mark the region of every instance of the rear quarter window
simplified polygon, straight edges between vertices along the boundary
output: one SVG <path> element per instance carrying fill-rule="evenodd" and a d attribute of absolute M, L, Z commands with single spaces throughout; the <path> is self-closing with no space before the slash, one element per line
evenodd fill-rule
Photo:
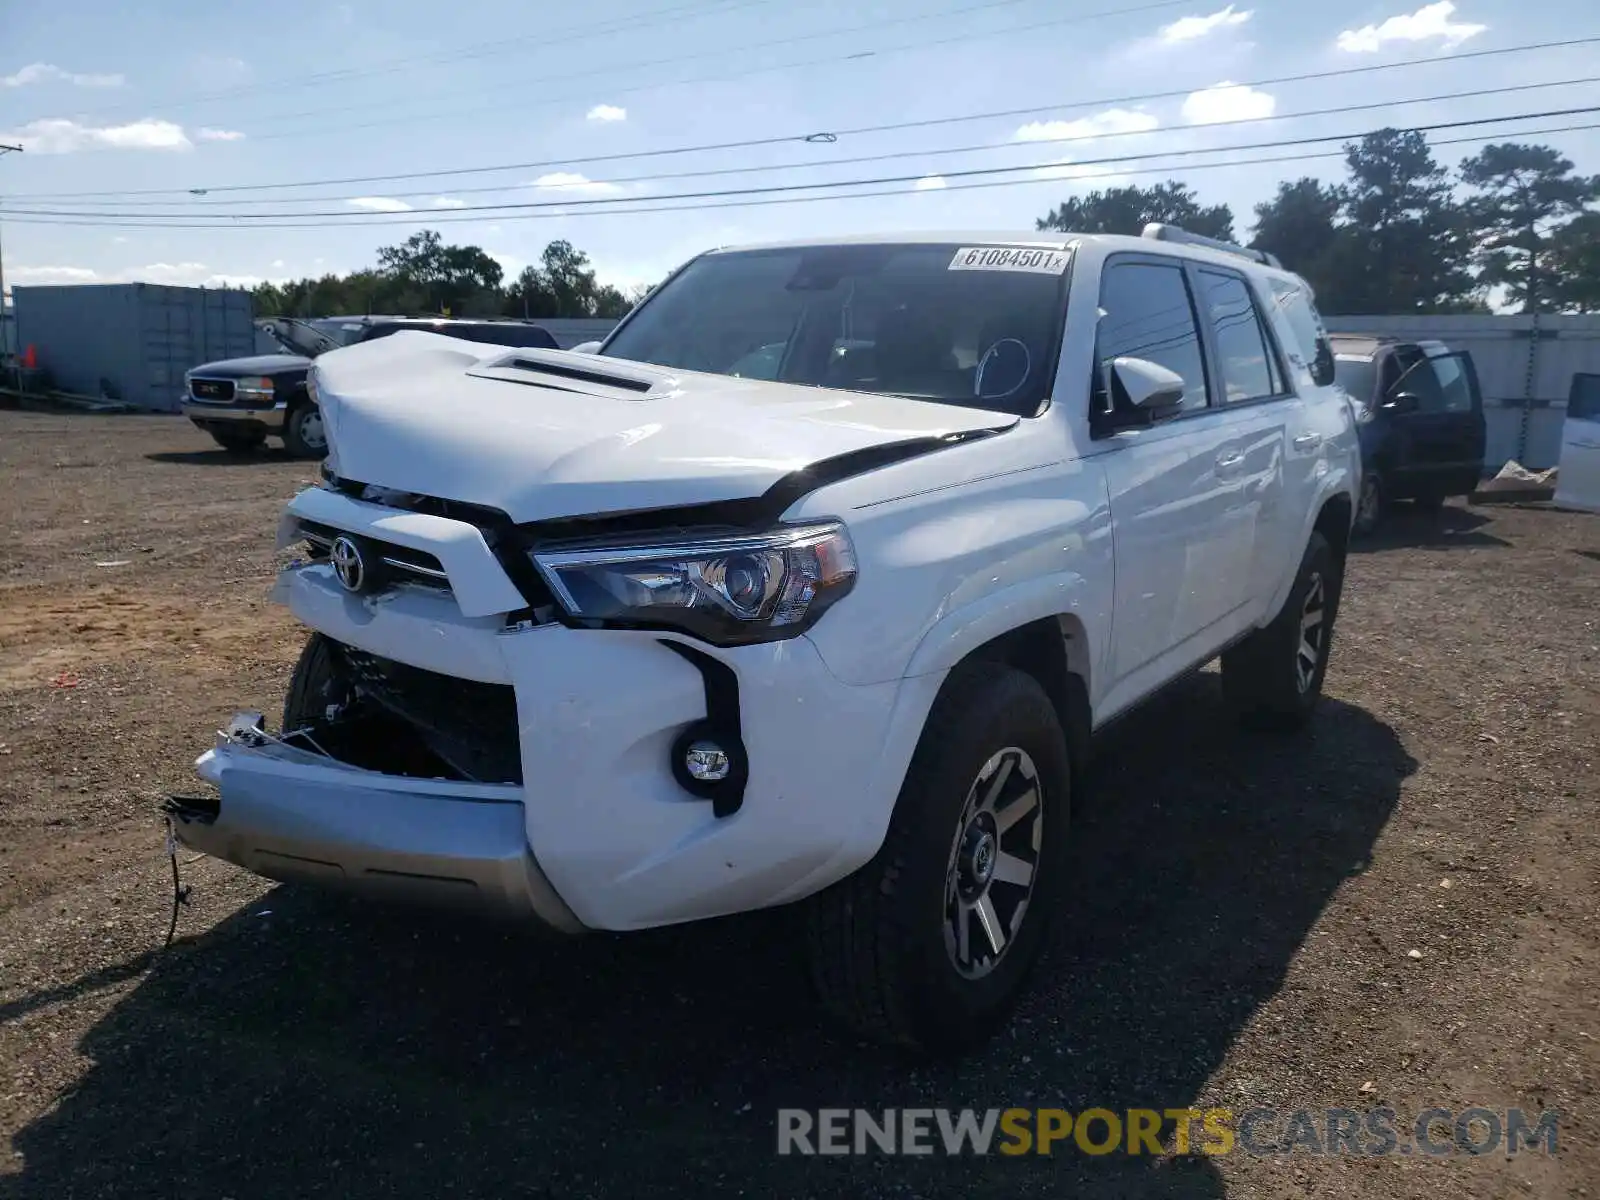
<path fill-rule="evenodd" d="M 1292 340 L 1284 349 L 1294 368 L 1315 374 L 1314 366 L 1323 355 L 1330 353 L 1325 329 L 1309 286 L 1286 279 L 1271 277 L 1269 281 L 1274 305 L 1284 317 L 1292 334 Z"/>

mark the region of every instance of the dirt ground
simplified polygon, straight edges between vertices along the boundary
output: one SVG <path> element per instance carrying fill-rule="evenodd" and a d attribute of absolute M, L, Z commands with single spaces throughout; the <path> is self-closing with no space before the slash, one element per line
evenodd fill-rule
<path fill-rule="evenodd" d="M 166 790 L 194 790 L 191 761 L 234 707 L 276 711 L 301 635 L 267 600 L 277 508 L 314 470 L 273 454 L 230 459 L 178 418 L 0 414 L 0 1197 L 581 1196 L 708 1195 L 1242 1197 L 1600 1197 L 1600 518 L 1518 507 L 1405 514 L 1352 560 L 1324 709 L 1310 734 L 1282 742 L 1237 734 L 1219 713 L 1214 675 L 1202 674 L 1108 733 L 1092 796 L 1078 816 L 1071 898 L 1058 941 L 1015 1025 L 987 1051 L 957 1065 L 915 1065 L 836 1039 L 817 1022 L 782 914 L 666 933 L 554 943 L 453 918 L 388 911 L 255 879 L 227 865 L 180 856 L 193 895 L 165 952 L 172 886 L 156 807 Z M 778 1107 L 1375 1108 L 1385 1104 L 1406 1124 L 1425 1107 L 1559 1110 L 1558 1151 L 1436 1157 L 1263 1155 L 792 1158 L 775 1155 Z"/>

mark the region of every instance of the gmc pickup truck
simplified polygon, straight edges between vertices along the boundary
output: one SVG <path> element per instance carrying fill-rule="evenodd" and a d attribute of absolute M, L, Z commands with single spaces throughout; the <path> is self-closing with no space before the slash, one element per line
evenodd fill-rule
<path fill-rule="evenodd" d="M 1308 285 L 1265 256 L 1155 225 L 1142 237 L 991 233 L 878 237 L 719 250 L 694 258 L 630 314 L 594 353 L 493 349 L 415 332 L 328 353 L 312 369 L 329 442 L 323 480 L 288 503 L 279 542 L 301 550 L 276 594 L 312 632 L 290 685 L 281 730 L 241 713 L 196 764 L 216 796 L 169 807 L 179 840 L 264 875 L 515 916 L 564 932 L 634 930 L 780 905 L 803 904 L 812 974 L 824 1005 L 858 1033 L 930 1052 L 970 1047 L 1007 1015 L 1062 904 L 1073 807 L 1095 730 L 1195 667 L 1220 657 L 1223 697 L 1246 723 L 1283 731 L 1311 718 L 1328 663 L 1360 475 L 1358 437 Z"/>

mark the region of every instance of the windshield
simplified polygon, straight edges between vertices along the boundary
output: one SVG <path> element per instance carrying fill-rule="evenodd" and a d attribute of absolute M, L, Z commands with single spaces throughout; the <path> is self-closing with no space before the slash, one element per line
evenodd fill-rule
<path fill-rule="evenodd" d="M 756 379 L 884 393 L 1026 415 L 1042 410 L 1054 374 L 1070 253 L 1056 247 L 974 247 L 951 244 L 821 246 L 817 247 L 710 254 L 694 261 L 662 288 L 614 333 L 601 354 L 669 367 Z"/>
<path fill-rule="evenodd" d="M 351 344 L 358 339 L 365 327 L 365 323 L 358 320 L 333 318 L 309 320 L 305 323 L 342 346 Z"/>

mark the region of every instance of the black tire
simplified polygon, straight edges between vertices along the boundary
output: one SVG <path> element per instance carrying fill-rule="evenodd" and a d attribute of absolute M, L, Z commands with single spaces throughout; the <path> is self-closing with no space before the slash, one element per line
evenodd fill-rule
<path fill-rule="evenodd" d="M 1352 532 L 1354 536 L 1366 537 L 1372 535 L 1382 520 L 1388 505 L 1387 491 L 1382 475 L 1375 470 L 1363 472 L 1362 490 L 1358 498 Z"/>
<path fill-rule="evenodd" d="M 301 401 L 290 408 L 286 416 L 282 437 L 286 448 L 295 458 L 311 458 L 320 459 L 326 456 L 327 450 L 326 436 L 322 431 L 322 416 L 317 406 L 307 401 Z"/>
<path fill-rule="evenodd" d="M 857 1036 L 929 1054 L 957 1053 L 987 1038 L 1011 1011 L 1043 946 L 1050 919 L 1063 893 L 1072 772 L 1069 748 L 1048 695 L 1034 678 L 998 663 L 976 663 L 952 675 L 933 708 L 904 781 L 884 844 L 867 866 L 811 899 L 806 919 L 812 978 L 824 1007 Z M 969 874 L 951 891 L 952 869 L 973 860 L 957 853 L 972 844 L 957 835 L 977 825 L 982 813 L 967 818 L 981 783 L 1000 792 L 999 812 L 1013 816 L 1003 831 L 995 824 L 994 876 L 981 893 L 968 891 Z M 986 953 L 976 909 L 954 908 L 979 896 L 989 904 L 989 917 L 1010 935 L 987 967 L 976 960 Z M 1032 853 L 1032 886 L 1019 915 L 1014 902 L 1020 887 L 999 875 Z M 960 911 L 969 931 L 969 970 L 984 969 L 976 978 L 958 968 L 954 911 Z M 1027 765 L 1031 759 L 1037 804 L 1026 805 Z M 1003 752 L 1008 755 L 987 779 L 981 772 Z M 1020 816 L 1009 806 L 1024 803 Z"/>
<path fill-rule="evenodd" d="M 326 721 L 328 708 L 332 705 L 340 705 L 348 701 L 348 687 L 344 680 L 335 644 L 319 632 L 309 637 L 292 674 L 284 705 L 282 731 L 287 734 L 299 730 L 321 728 Z"/>
<path fill-rule="evenodd" d="M 230 453 L 243 454 L 252 452 L 264 445 L 265 437 L 263 433 L 244 430 L 213 429 L 208 431 L 213 440 L 223 449 Z"/>
<path fill-rule="evenodd" d="M 1254 728 L 1287 731 L 1303 727 L 1317 705 L 1327 668 L 1342 587 L 1342 563 L 1323 534 L 1313 530 L 1285 604 L 1272 622 L 1222 654 L 1222 683 L 1225 700 L 1243 723 Z M 1302 620 L 1314 610 L 1320 613 L 1314 662 L 1306 662 L 1306 648 L 1302 646 Z"/>

